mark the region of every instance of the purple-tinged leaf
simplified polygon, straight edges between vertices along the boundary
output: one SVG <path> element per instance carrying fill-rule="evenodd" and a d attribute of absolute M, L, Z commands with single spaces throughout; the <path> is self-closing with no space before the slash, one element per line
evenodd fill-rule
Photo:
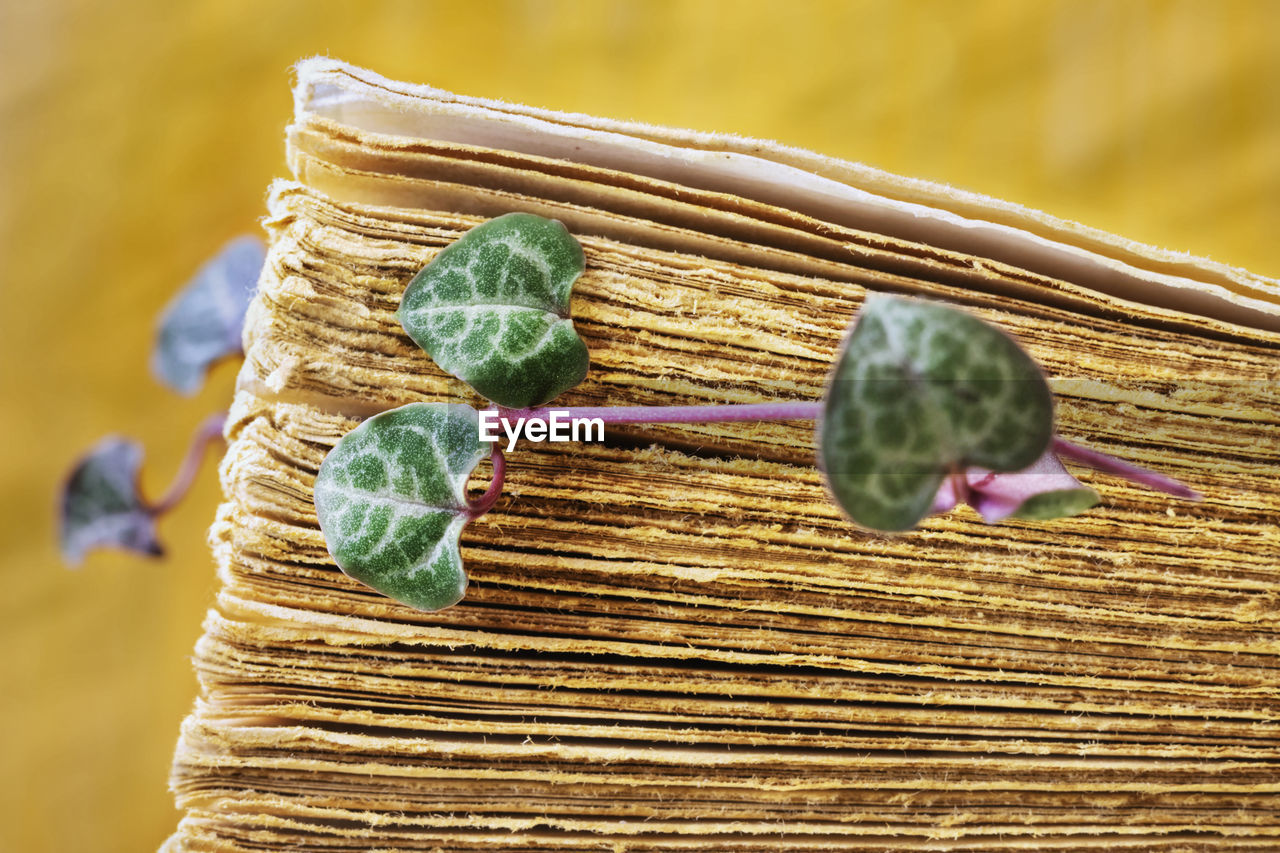
<path fill-rule="evenodd" d="M 946 512 L 961 503 L 968 503 L 979 512 L 987 523 L 996 523 L 1009 517 L 1038 520 L 1071 516 L 1097 505 L 1100 497 L 1094 490 L 1083 485 L 1068 472 L 1052 451 L 1046 451 L 1031 466 L 1015 472 L 997 473 L 985 469 L 971 468 L 965 471 L 963 485 L 953 477 L 947 477 L 939 489 L 932 508 L 933 513 Z"/>
<path fill-rule="evenodd" d="M 106 437 L 75 464 L 65 484 L 61 498 L 59 539 L 62 553 L 68 563 L 78 565 L 89 550 L 100 547 L 120 548 L 149 556 L 160 556 L 163 550 L 156 538 L 156 520 L 179 503 L 193 484 L 207 447 L 221 439 L 226 413 L 218 413 L 205 419 L 194 435 L 178 473 L 162 498 L 150 502 L 140 492 L 138 478 L 144 452 L 138 443 L 117 437 Z"/>
<path fill-rule="evenodd" d="M 107 437 L 76 464 L 65 485 L 60 504 L 60 546 L 63 557 L 72 565 L 79 565 L 88 551 L 98 547 L 118 548 L 157 557 L 163 552 L 157 540 L 154 515 L 142 499 L 138 487 L 138 474 L 144 452 L 139 444 L 116 437 Z"/>
<path fill-rule="evenodd" d="M 151 361 L 152 371 L 158 380 L 182 394 L 191 395 L 199 390 L 211 365 L 221 359 L 242 351 L 241 335 L 248 306 L 254 293 L 265 259 L 265 247 L 260 239 L 250 236 L 242 236 L 231 241 L 213 258 L 207 262 L 165 308 L 160 320 Z"/>

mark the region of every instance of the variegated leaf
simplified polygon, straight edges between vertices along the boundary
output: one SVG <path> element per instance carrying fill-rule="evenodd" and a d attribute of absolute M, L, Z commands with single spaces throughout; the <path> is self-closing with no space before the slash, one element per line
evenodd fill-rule
<path fill-rule="evenodd" d="M 194 276 L 166 307 L 161 317 L 151 358 L 152 371 L 159 380 L 180 393 L 190 395 L 199 390 L 211 365 L 220 359 L 241 352 L 241 335 L 248 307 L 256 288 L 265 258 L 265 248 L 260 238 L 243 236 L 231 241 Z"/>
<path fill-rule="evenodd" d="M 62 555 L 72 565 L 79 565 L 88 551 L 101 547 L 122 549 L 157 557 L 163 551 L 157 540 L 155 518 L 139 494 L 138 481 L 143 452 L 139 443 L 109 436 L 101 441 L 75 465 L 63 489 L 59 536 Z"/>
<path fill-rule="evenodd" d="M 420 610 L 433 611 L 452 605 L 462 598 L 467 584 L 457 541 L 470 516 L 465 484 L 478 462 L 489 455 L 490 445 L 479 440 L 477 411 L 462 404 L 415 403 L 373 416 L 342 438 L 322 463 L 315 485 L 315 507 L 328 547 L 338 566 L 347 574 L 386 595 Z"/>
<path fill-rule="evenodd" d="M 954 477 L 945 478 L 932 506 L 932 513 L 946 512 L 962 502 L 974 507 L 987 523 L 996 523 L 1007 518 L 1044 520 L 1072 516 L 1097 505 L 1101 499 L 1096 491 L 1082 484 L 1070 474 L 1052 450 L 1047 450 L 1030 466 L 1014 472 L 998 473 L 978 468 L 969 468 L 964 475 L 964 495 L 957 494 L 957 483 Z"/>
<path fill-rule="evenodd" d="M 1037 366 L 1008 335 L 958 309 L 919 300 L 872 295 L 867 298 L 829 382 L 820 429 L 820 460 L 828 483 L 837 501 L 856 522 L 871 528 L 890 531 L 908 529 L 929 513 L 944 476 L 975 466 L 998 472 L 1019 470 L 1032 464 L 1047 447 L 1052 435 L 1053 398 Z"/>
<path fill-rule="evenodd" d="M 572 286 L 585 267 L 581 247 L 559 222 L 529 214 L 512 213 L 479 225 L 439 253 L 409 284 L 396 315 L 410 336 L 444 370 L 456 376 L 502 407 L 521 408 L 544 404 L 585 378 L 590 356 L 573 326 L 569 311 Z"/>

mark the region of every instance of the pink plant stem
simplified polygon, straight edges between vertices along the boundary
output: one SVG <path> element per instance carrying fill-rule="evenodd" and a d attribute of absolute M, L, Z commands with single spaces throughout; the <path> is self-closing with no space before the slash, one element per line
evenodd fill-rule
<path fill-rule="evenodd" d="M 545 407 L 529 409 L 498 409 L 501 419 L 548 420 L 553 410 L 568 418 L 598 419 L 607 424 L 701 423 L 748 421 L 816 420 L 821 417 L 823 405 L 822 401 L 791 401 L 759 404 L 733 404 L 702 406 L 646 407 Z M 1059 456 L 1117 475 L 1137 484 L 1182 498 L 1200 500 L 1202 496 L 1191 488 L 1168 477 L 1096 451 L 1073 444 L 1055 435 L 1051 448 Z"/>
<path fill-rule="evenodd" d="M 210 416 L 198 427 L 179 470 L 164 496 L 147 507 L 147 511 L 153 516 L 159 516 L 173 509 L 183 498 L 192 486 L 198 472 L 206 448 L 215 441 L 221 439 L 226 417 L 226 412 Z"/>
<path fill-rule="evenodd" d="M 816 420 L 821 414 L 822 402 L 796 401 L 779 403 L 660 407 L 546 407 L 534 409 L 497 409 L 502 420 L 549 420 L 553 411 L 561 413 L 567 418 L 598 419 L 607 424 L 707 423 L 712 422 L 798 420 Z M 493 477 L 486 492 L 467 506 L 471 521 L 491 510 L 501 493 L 505 477 L 505 458 L 496 441 L 492 446 Z"/>
<path fill-rule="evenodd" d="M 570 418 L 600 419 L 605 424 L 709 423 L 714 422 L 814 420 L 820 417 L 823 406 L 822 401 L 791 401 L 759 404 L 731 404 L 700 406 L 563 407 L 547 407 L 520 410 L 504 409 L 499 410 L 503 419 L 524 419 L 548 420 L 552 411 L 559 412 Z"/>
<path fill-rule="evenodd" d="M 490 485 L 483 494 L 473 501 L 468 501 L 468 515 L 471 520 L 478 518 L 488 512 L 497 501 L 502 491 L 505 478 L 505 457 L 499 445 L 495 442 L 491 447 L 492 477 Z"/>
<path fill-rule="evenodd" d="M 1073 444 L 1055 435 L 1052 444 L 1053 450 L 1060 456 L 1121 477 L 1152 489 L 1190 500 L 1202 500 L 1202 495 L 1182 483 L 1154 472 L 1088 448 Z"/>

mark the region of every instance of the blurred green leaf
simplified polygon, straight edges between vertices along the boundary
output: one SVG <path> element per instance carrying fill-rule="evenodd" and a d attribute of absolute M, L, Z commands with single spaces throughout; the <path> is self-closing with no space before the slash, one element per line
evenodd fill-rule
<path fill-rule="evenodd" d="M 930 512 L 944 477 L 974 466 L 998 472 L 1019 470 L 1032 464 L 1047 447 L 1052 435 L 1052 396 L 1037 366 L 1008 335 L 958 309 L 918 300 L 870 294 L 847 341 L 827 389 L 821 426 L 819 458 L 831 492 L 854 521 L 871 528 L 889 531 L 909 529 Z"/>

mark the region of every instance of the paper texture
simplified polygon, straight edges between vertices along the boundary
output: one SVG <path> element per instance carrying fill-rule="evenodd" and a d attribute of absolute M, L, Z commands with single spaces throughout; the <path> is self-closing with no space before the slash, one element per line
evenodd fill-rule
<path fill-rule="evenodd" d="M 487 103 L 389 81 L 326 59 L 300 65 L 296 117 L 287 135 L 294 180 L 277 183 L 269 198 L 270 255 L 245 333 L 247 354 L 229 424 L 223 503 L 211 534 L 221 585 L 194 658 L 202 689 L 175 756 L 173 787 L 185 815 L 167 850 L 1096 850 L 1269 849 L 1280 842 L 1277 603 L 1280 318 L 1276 281 L 1143 247 L 1003 204 L 774 146 Z M 462 604 L 432 615 L 402 607 L 342 575 L 330 562 L 310 498 L 316 470 L 328 449 L 367 414 L 415 400 L 477 400 L 409 341 L 393 315 L 407 281 L 443 247 L 482 219 L 515 209 L 558 217 L 580 238 L 588 261 L 571 309 L 592 356 L 588 380 L 556 401 L 568 405 L 684 404 L 818 398 L 843 334 L 868 290 L 924 295 L 961 304 L 1017 336 L 1052 378 L 1062 435 L 1185 480 L 1207 496 L 1201 504 L 1182 503 L 1085 470 L 1105 504 L 1080 518 L 989 527 L 967 510 L 931 519 L 910 535 L 875 536 L 843 520 L 814 469 L 812 424 L 611 427 L 605 444 L 526 445 L 511 454 L 504 498 L 462 537 L 471 586 Z"/>

